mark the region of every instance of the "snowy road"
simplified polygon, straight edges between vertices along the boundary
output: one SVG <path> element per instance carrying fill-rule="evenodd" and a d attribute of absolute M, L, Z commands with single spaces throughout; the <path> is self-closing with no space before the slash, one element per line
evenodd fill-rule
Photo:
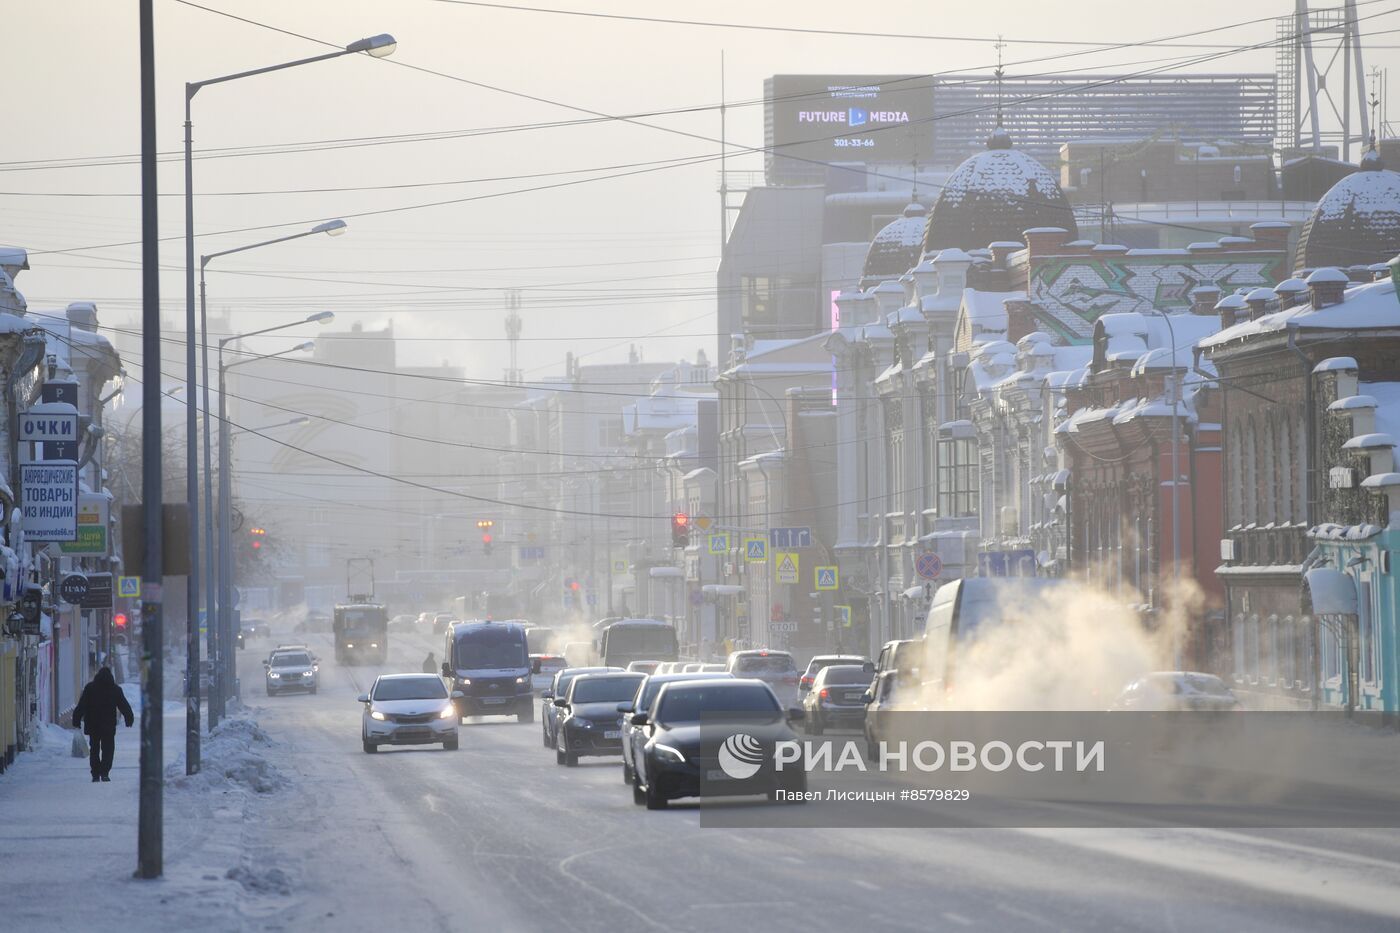
<path fill-rule="evenodd" d="M 324 662 L 319 695 L 266 698 L 261 691 L 263 642 L 241 654 L 246 699 L 280 747 L 280 766 L 297 778 L 293 789 L 265 798 L 257 825 L 244 829 L 254 857 L 289 872 L 294 892 L 255 912 L 260 922 L 284 929 L 386 930 L 709 930 L 734 923 L 765 930 L 937 929 L 1042 930 L 1384 930 L 1400 925 L 1400 832 L 1383 831 L 989 830 L 731 830 L 700 827 L 698 809 L 681 805 L 657 814 L 632 805 L 614 760 L 586 760 L 578 769 L 561 769 L 541 746 L 539 726 L 494 719 L 462 727 L 460 752 L 406 749 L 365 756 L 358 745 L 359 708 L 354 699 L 376 672 Z M 437 639 L 397 635 L 391 659 L 396 670 L 417 670 Z M 312 644 L 329 660 L 329 643 Z"/>

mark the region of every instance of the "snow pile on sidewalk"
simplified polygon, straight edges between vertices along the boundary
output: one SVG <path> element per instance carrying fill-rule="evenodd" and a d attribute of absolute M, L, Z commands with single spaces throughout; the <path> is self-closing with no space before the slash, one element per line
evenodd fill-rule
<path fill-rule="evenodd" d="M 41 722 L 36 725 L 31 735 L 31 742 L 28 752 L 37 756 L 46 758 L 71 756 L 74 737 L 78 734 L 77 730 L 66 729 L 54 723 Z"/>
<path fill-rule="evenodd" d="M 180 755 L 166 770 L 167 787 L 173 791 L 220 791 L 245 790 L 260 794 L 273 793 L 287 786 L 288 778 L 268 759 L 267 754 L 276 744 L 251 718 L 240 716 L 224 720 L 202 743 L 201 771 L 193 775 L 185 775 L 184 754 Z"/>

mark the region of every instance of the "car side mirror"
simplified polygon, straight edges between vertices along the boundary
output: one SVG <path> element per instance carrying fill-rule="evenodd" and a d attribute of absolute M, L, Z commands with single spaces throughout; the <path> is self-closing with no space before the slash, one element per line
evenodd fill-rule
<path fill-rule="evenodd" d="M 862 671 L 866 673 L 876 673 L 876 665 L 870 661 L 866 661 L 862 666 Z"/>
<path fill-rule="evenodd" d="M 805 720 L 806 714 L 804 709 L 797 707 L 787 709 L 786 719 L 790 722 L 797 722 Z"/>
<path fill-rule="evenodd" d="M 568 700 L 563 697 L 555 697 L 553 701 L 554 706 L 561 708 L 567 708 L 569 704 Z"/>
<path fill-rule="evenodd" d="M 451 699 L 456 700 L 462 699 L 466 696 L 462 691 L 456 690 L 451 692 Z"/>
<path fill-rule="evenodd" d="M 548 701 L 553 701 L 554 697 L 553 693 L 549 691 L 545 691 L 542 695 L 542 699 Z"/>
<path fill-rule="evenodd" d="M 872 691 L 867 690 L 862 695 L 862 703 L 869 704 L 874 702 L 874 695 Z"/>
<path fill-rule="evenodd" d="M 357 698 L 357 703 L 370 703 L 370 698 L 368 694 L 360 694 Z"/>
<path fill-rule="evenodd" d="M 631 714 L 631 725 L 640 727 L 648 725 L 649 721 L 648 717 L 646 713 L 635 712 Z"/>
<path fill-rule="evenodd" d="M 448 663 L 444 661 L 441 665 L 442 676 L 450 678 L 453 673 L 451 668 Z"/>
<path fill-rule="evenodd" d="M 537 674 L 541 673 L 541 660 L 537 658 L 532 660 L 531 667 L 531 671 L 533 674 Z"/>

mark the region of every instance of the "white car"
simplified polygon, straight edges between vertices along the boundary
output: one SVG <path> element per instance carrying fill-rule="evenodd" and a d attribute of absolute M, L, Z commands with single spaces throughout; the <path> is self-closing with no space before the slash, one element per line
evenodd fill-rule
<path fill-rule="evenodd" d="M 446 750 L 457 750 L 459 720 L 453 700 L 461 694 L 450 696 L 440 676 L 426 674 L 390 674 L 377 677 L 369 693 L 360 695 L 356 700 L 364 705 L 362 716 L 362 740 L 364 753 L 375 753 L 380 745 L 413 745 L 441 743 Z"/>

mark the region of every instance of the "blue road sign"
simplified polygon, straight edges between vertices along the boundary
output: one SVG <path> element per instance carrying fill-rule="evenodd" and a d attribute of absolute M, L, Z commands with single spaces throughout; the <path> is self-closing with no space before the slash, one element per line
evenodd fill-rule
<path fill-rule="evenodd" d="M 812 546 L 811 530 L 809 526 L 770 528 L 769 538 L 773 550 L 787 550 L 808 548 Z"/>

